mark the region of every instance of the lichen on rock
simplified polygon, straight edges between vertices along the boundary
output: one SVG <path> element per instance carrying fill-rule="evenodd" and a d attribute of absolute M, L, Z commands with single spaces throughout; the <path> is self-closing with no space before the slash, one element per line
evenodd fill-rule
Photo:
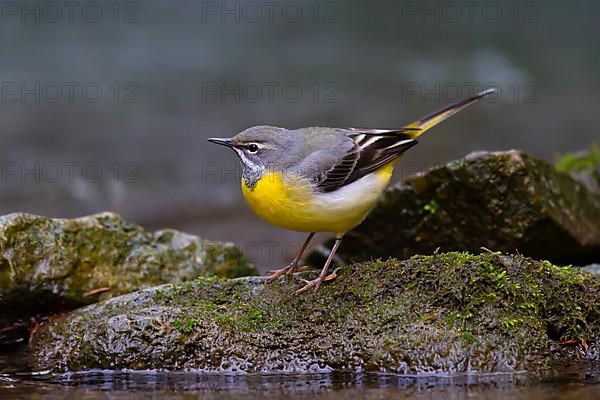
<path fill-rule="evenodd" d="M 255 270 L 233 245 L 208 241 L 172 230 L 149 232 L 137 225 L 130 223 L 113 213 L 105 213 L 73 219 L 55 219 L 23 213 L 16 213 L 0 217 L 0 319 L 25 318 L 38 312 L 51 312 L 65 308 L 71 308 L 140 289 L 165 283 L 192 280 L 199 276 L 216 275 L 223 277 L 234 277 L 257 274 Z M 92 294 L 99 289 L 98 294 Z"/>

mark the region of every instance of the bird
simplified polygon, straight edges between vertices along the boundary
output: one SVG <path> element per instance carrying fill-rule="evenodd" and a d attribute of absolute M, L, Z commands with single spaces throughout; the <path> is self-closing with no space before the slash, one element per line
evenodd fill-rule
<path fill-rule="evenodd" d="M 367 215 L 372 210 L 391 179 L 394 167 L 404 152 L 416 145 L 419 136 L 466 107 L 497 91 L 490 88 L 464 100 L 458 101 L 398 129 L 337 128 L 325 127 L 310 127 L 293 129 L 264 125 L 250 127 L 230 138 L 208 138 L 210 142 L 230 148 L 237 154 L 242 168 L 241 187 L 242 193 L 250 207 L 257 215 L 271 224 L 288 230 L 306 232 L 308 236 L 297 254 L 285 268 L 269 271 L 270 277 L 266 282 L 272 282 L 283 275 L 287 276 L 303 269 L 297 265 L 316 232 L 328 232 L 334 235 L 335 241 L 320 273 L 314 280 L 303 280 L 304 285 L 294 293 L 300 294 L 312 288 L 317 291 L 322 283 L 336 277 L 336 271 L 328 275 L 329 268 L 345 234 L 363 222 Z"/>

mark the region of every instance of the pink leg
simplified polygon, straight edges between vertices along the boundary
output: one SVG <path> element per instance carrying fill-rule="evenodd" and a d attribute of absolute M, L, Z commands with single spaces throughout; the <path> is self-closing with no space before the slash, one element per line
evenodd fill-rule
<path fill-rule="evenodd" d="M 336 238 L 334 245 L 322 270 L 318 277 L 315 279 L 310 281 L 304 280 L 305 284 L 302 288 L 296 291 L 295 294 L 300 294 L 306 291 L 312 287 L 314 287 L 316 292 L 319 288 L 322 282 L 333 279 L 337 276 L 335 271 L 331 274 L 327 276 L 327 272 L 331 263 L 340 244 L 341 244 L 342 238 Z"/>
<path fill-rule="evenodd" d="M 273 270 L 266 272 L 271 276 L 267 279 L 267 283 L 270 283 L 277 279 L 281 276 L 291 274 L 296 271 L 298 271 L 298 267 L 297 265 L 301 258 L 309 243 L 314 236 L 316 232 L 311 232 L 308 236 L 299 252 L 289 265 L 281 269 Z"/>

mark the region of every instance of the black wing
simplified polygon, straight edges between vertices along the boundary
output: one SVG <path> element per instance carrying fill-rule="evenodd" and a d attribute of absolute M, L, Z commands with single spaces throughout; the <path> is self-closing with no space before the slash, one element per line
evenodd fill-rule
<path fill-rule="evenodd" d="M 317 180 L 317 186 L 324 191 L 332 191 L 355 181 L 392 161 L 417 143 L 416 138 L 441 122 L 462 110 L 466 107 L 489 95 L 496 93 L 496 89 L 488 89 L 470 98 L 456 102 L 414 122 L 398 130 L 366 129 L 350 128 L 346 129 L 348 137 L 352 139 L 354 145 L 346 155 L 330 169 L 320 174 Z"/>
<path fill-rule="evenodd" d="M 343 186 L 351 183 L 387 164 L 394 160 L 407 150 L 417 144 L 416 140 L 412 139 L 410 133 L 414 129 L 404 128 L 400 130 L 390 130 L 368 129 L 349 128 L 348 137 L 353 140 L 354 145 L 342 159 L 330 169 L 321 174 L 317 187 L 324 192 L 328 192 L 336 190 Z"/>

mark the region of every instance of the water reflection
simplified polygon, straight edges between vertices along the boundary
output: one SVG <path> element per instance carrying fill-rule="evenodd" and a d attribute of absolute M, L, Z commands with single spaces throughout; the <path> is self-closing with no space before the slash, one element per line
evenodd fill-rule
<path fill-rule="evenodd" d="M 65 374 L 26 374 L 0 375 L 0 397 L 4 399 L 58 398 L 71 397 L 86 399 L 156 398 L 181 399 L 198 397 L 212 399 L 222 399 L 242 396 L 247 399 L 270 398 L 301 399 L 305 398 L 340 399 L 352 396 L 368 399 L 412 398 L 419 399 L 443 397 L 448 399 L 477 398 L 496 399 L 517 398 L 540 399 L 549 397 L 559 399 L 596 399 L 600 393 L 600 367 L 586 362 L 567 365 L 535 379 L 526 374 L 489 374 L 410 376 L 341 373 L 306 375 L 210 375 L 191 372 L 123 371 L 110 371 L 98 370 Z"/>

